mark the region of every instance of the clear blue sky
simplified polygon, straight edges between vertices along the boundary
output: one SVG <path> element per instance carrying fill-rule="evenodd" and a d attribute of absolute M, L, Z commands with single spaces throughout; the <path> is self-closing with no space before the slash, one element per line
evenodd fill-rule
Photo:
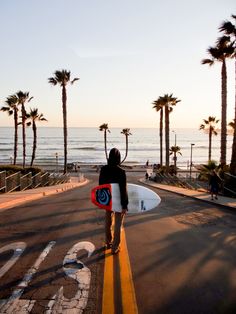
<path fill-rule="evenodd" d="M 214 115 L 220 118 L 221 93 L 220 84 L 220 63 L 211 68 L 206 65 L 201 65 L 201 60 L 207 57 L 206 50 L 210 45 L 214 45 L 216 39 L 219 35 L 218 28 L 222 21 L 230 18 L 231 14 L 236 14 L 236 0 L 230 0 L 118 0 L 14 0 L 8 1 L 0 0 L 0 7 L 0 54 L 0 101 L 2 105 L 7 96 L 20 90 L 29 92 L 34 98 L 29 106 L 38 108 L 49 121 L 46 126 L 62 126 L 61 90 L 58 86 L 53 87 L 48 84 L 47 79 L 52 76 L 55 70 L 66 69 L 71 71 L 72 77 L 81 77 L 73 86 L 68 86 L 68 126 L 93 126 L 97 127 L 103 123 L 108 123 L 110 127 L 158 127 L 159 115 L 152 108 L 152 101 L 166 93 L 172 93 L 181 101 L 171 115 L 171 128 L 186 127 L 199 127 L 203 118 Z M 230 122 L 233 118 L 234 96 L 234 64 L 232 60 L 228 64 L 228 118 Z M 13 121 L 4 113 L 0 113 L 0 126 L 13 125 Z"/>

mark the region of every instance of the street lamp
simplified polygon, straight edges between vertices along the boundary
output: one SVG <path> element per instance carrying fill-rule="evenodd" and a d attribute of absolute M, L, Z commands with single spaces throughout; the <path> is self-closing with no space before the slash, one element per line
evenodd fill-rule
<path fill-rule="evenodd" d="M 174 132 L 175 136 L 175 145 L 176 147 L 177 139 L 177 135 L 175 131 L 173 129 L 172 132 Z"/>
<path fill-rule="evenodd" d="M 192 161 L 192 152 L 193 146 L 196 144 L 192 143 L 191 142 L 191 146 L 190 159 L 190 179 L 191 181 L 192 169 L 193 164 Z"/>
<path fill-rule="evenodd" d="M 56 173 L 58 173 L 58 153 L 57 152 L 55 153 L 56 159 Z"/>

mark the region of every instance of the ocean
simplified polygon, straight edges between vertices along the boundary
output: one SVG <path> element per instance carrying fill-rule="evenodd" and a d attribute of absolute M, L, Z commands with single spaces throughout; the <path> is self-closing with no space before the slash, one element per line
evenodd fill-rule
<path fill-rule="evenodd" d="M 104 148 L 104 133 L 97 128 L 73 128 L 68 128 L 68 163 L 75 162 L 87 164 L 102 164 L 106 163 Z M 176 136 L 176 143 L 181 149 L 182 156 L 177 154 L 177 166 L 181 168 L 188 167 L 190 160 L 191 148 L 191 144 L 195 144 L 192 148 L 192 160 L 193 164 L 207 163 L 208 157 L 208 134 L 196 129 L 183 129 L 170 130 L 170 146 L 174 145 Z M 129 136 L 129 145 L 128 156 L 125 162 L 132 164 L 145 164 L 148 159 L 150 164 L 159 163 L 160 159 L 159 142 L 159 128 L 134 128 L 129 131 L 133 134 Z M 35 165 L 56 164 L 56 152 L 58 155 L 58 160 L 59 164 L 63 164 L 63 127 L 38 127 L 37 147 Z M 14 150 L 14 127 L 0 127 L 0 163 L 11 163 L 13 158 Z M 121 152 L 122 157 L 124 157 L 125 151 L 125 137 L 121 132 L 122 128 L 110 128 L 111 133 L 107 133 L 107 146 L 109 151 L 113 147 L 117 147 Z M 212 159 L 219 162 L 220 154 L 220 133 L 216 136 L 213 136 L 212 151 Z M 31 128 L 27 128 L 27 151 L 26 164 L 30 164 L 32 148 L 32 132 Z M 22 148 L 21 127 L 19 127 L 19 138 L 17 163 L 22 163 Z M 227 161 L 229 164 L 231 157 L 232 135 L 228 135 L 227 140 Z M 173 163 L 173 156 L 170 156 L 170 163 Z M 165 154 L 163 158 L 165 161 Z"/>

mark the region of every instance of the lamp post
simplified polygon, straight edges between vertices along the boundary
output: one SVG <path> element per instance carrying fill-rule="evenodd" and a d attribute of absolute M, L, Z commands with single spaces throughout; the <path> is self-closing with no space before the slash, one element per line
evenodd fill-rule
<path fill-rule="evenodd" d="M 56 159 L 56 173 L 58 173 L 58 153 L 57 152 L 55 153 Z"/>
<path fill-rule="evenodd" d="M 176 147 L 177 139 L 177 135 L 175 131 L 173 129 L 172 132 L 174 132 L 175 136 L 175 145 Z"/>
<path fill-rule="evenodd" d="M 190 179 L 191 181 L 192 171 L 192 164 L 193 166 L 192 161 L 192 154 L 193 146 L 196 144 L 192 143 L 191 144 L 190 160 Z"/>

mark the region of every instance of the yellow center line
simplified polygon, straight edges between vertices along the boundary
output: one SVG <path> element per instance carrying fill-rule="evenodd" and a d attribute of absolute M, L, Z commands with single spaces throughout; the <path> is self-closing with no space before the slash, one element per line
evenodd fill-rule
<path fill-rule="evenodd" d="M 127 247 L 125 233 L 124 228 L 122 228 L 121 235 L 121 249 L 119 253 L 118 252 L 119 261 L 120 287 L 121 291 L 122 305 L 123 314 L 137 314 L 138 312 L 134 287 L 133 283 L 131 270 L 129 257 Z M 117 257 L 112 255 L 108 249 L 105 253 L 104 274 L 103 289 L 103 293 L 102 314 L 115 314 L 115 291 L 114 283 L 117 287 L 119 285 L 114 282 L 114 266 L 113 259 Z"/>
<path fill-rule="evenodd" d="M 104 314 L 114 314 L 115 312 L 114 299 L 114 289 L 113 262 L 113 256 L 108 249 L 105 252 L 104 275 L 103 286 L 103 293 L 102 312 Z"/>
<path fill-rule="evenodd" d="M 120 270 L 121 289 L 123 313 L 136 314 L 138 313 L 138 310 L 136 300 L 135 291 L 133 282 L 131 268 L 126 241 L 125 232 L 122 228 L 121 237 L 122 248 L 119 254 Z"/>

